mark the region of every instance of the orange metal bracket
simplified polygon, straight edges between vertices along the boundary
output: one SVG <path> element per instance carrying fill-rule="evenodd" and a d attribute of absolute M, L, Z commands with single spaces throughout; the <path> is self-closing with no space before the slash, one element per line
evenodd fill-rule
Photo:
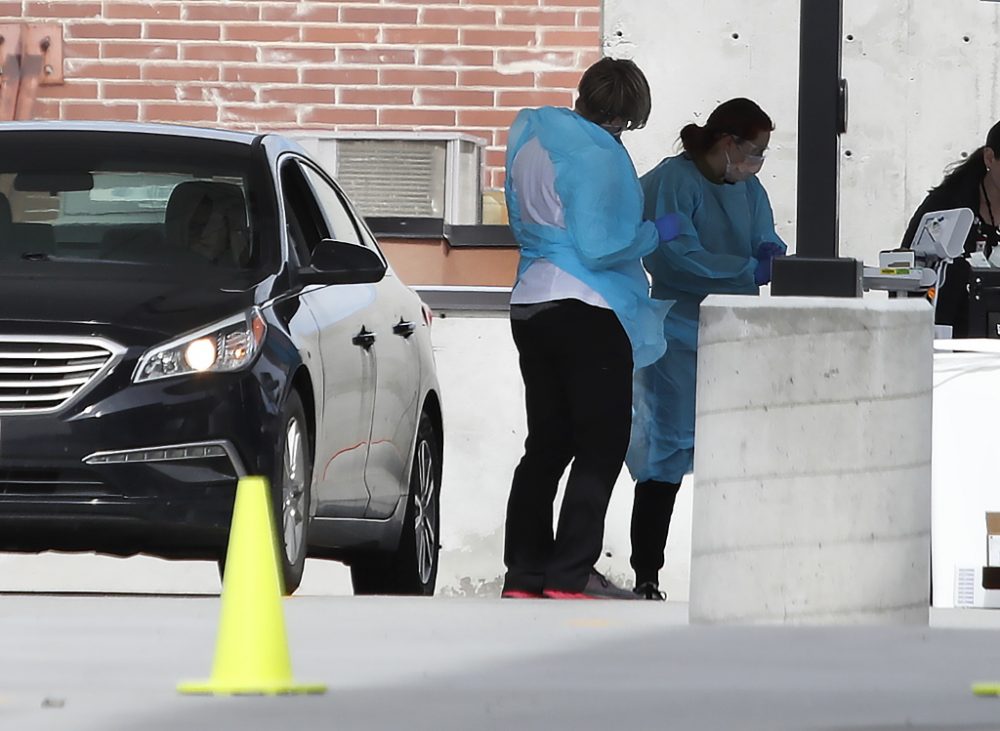
<path fill-rule="evenodd" d="M 0 28 L 0 121 L 29 119 L 39 86 L 63 84 L 63 49 L 62 26 L 55 24 L 2 24 Z"/>

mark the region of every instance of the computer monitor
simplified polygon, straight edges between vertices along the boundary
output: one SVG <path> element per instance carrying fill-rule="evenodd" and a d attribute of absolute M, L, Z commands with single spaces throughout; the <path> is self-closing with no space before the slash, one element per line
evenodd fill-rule
<path fill-rule="evenodd" d="M 962 256 L 967 238 L 975 218 L 972 210 L 965 208 L 928 212 L 921 219 L 910 247 L 919 259 L 923 259 L 931 265 L 939 261 L 949 262 Z"/>

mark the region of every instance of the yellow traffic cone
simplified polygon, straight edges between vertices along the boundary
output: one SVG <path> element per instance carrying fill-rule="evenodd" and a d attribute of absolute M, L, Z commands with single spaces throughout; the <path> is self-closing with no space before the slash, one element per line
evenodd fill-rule
<path fill-rule="evenodd" d="M 240 694 L 286 694 L 325 693 L 325 685 L 297 684 L 293 681 L 282 604 L 282 579 L 278 558 L 269 486 L 266 478 L 245 476 L 238 484 L 228 545 L 221 599 L 221 616 L 212 674 L 209 680 L 182 683 L 177 687 L 180 693 L 229 695 Z"/>

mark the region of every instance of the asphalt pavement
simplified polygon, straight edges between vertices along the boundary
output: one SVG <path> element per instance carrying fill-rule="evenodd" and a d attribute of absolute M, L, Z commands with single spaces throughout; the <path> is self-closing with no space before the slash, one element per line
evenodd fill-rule
<path fill-rule="evenodd" d="M 931 627 L 742 627 L 688 626 L 686 605 L 677 603 L 319 596 L 296 596 L 283 603 L 296 680 L 328 684 L 326 695 L 299 697 L 189 697 L 175 692 L 178 681 L 207 677 L 211 670 L 219 612 L 219 597 L 202 593 L 172 595 L 14 592 L 0 593 L 0 730 L 144 731 L 282 729 L 700 729 L 779 730 L 1000 729 L 1000 700 L 975 698 L 969 689 L 974 681 L 1000 681 L 1000 613 L 981 610 L 934 611 Z"/>

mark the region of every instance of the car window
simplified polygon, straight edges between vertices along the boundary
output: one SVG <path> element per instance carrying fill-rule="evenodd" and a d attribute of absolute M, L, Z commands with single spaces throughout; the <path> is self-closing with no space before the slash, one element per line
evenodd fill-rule
<path fill-rule="evenodd" d="M 282 165 L 280 174 L 282 199 L 284 203 L 285 218 L 284 225 L 290 242 L 297 252 L 302 263 L 308 262 L 318 242 L 330 235 L 326 222 L 299 165 L 291 158 L 287 158 Z"/>
<path fill-rule="evenodd" d="M 349 243 L 364 245 L 355 222 L 342 200 L 337 190 L 316 170 L 304 163 L 301 167 L 320 206 L 325 219 L 330 238 Z"/>
<path fill-rule="evenodd" d="M 39 258 L 106 263 L 144 264 L 187 270 L 192 266 L 234 270 L 249 269 L 259 263 L 249 202 L 249 147 L 147 135 L 53 134 L 29 136 L 6 133 L 0 141 L 0 259 Z"/>

